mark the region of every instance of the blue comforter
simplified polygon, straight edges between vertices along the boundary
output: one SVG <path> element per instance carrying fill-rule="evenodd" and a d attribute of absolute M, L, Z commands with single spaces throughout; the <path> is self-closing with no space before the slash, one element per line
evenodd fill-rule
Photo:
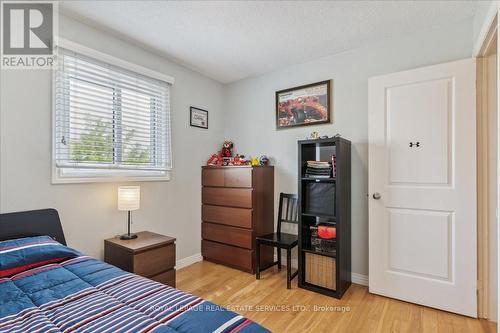
<path fill-rule="evenodd" d="M 269 332 L 252 321 L 200 298 L 156 282 L 123 271 L 115 267 L 72 250 L 53 241 L 46 237 L 37 237 L 5 242 L 0 242 L 0 276 L 5 276 L 0 279 L 0 332 L 127 332 L 215 332 L 234 333 Z"/>

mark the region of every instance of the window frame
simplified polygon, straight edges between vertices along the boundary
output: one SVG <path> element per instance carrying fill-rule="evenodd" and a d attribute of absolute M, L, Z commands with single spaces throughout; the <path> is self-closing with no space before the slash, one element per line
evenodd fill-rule
<path fill-rule="evenodd" d="M 150 181 L 166 181 L 170 180 L 172 170 L 159 171 L 145 170 L 137 170 L 77 168 L 75 169 L 59 167 L 56 164 L 56 140 L 57 138 L 55 122 L 56 118 L 56 110 L 55 99 L 57 68 L 52 69 L 52 90 L 51 94 L 52 102 L 52 143 L 52 154 L 51 158 L 52 170 L 52 184 L 87 183 L 105 182 Z M 172 77 L 152 70 L 121 59 L 61 38 L 56 38 L 56 46 L 66 49 L 103 62 L 110 63 L 116 66 L 145 76 L 163 81 L 172 86 L 176 80 Z M 171 118 L 171 107 L 170 105 L 167 117 Z M 172 147 L 170 147 L 171 153 L 170 162 L 172 165 Z M 171 125 L 170 127 L 170 138 L 171 136 Z M 154 148 L 157 155 L 156 148 Z"/>

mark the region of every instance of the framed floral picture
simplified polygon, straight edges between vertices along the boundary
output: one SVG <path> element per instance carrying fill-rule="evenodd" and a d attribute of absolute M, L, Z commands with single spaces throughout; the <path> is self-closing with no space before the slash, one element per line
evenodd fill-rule
<path fill-rule="evenodd" d="M 276 92 L 276 125 L 277 129 L 281 129 L 293 127 L 322 124 L 331 122 L 331 80 L 319 82 L 305 85 L 287 89 Z"/>
<path fill-rule="evenodd" d="M 190 106 L 190 126 L 208 129 L 208 111 L 194 107 Z"/>

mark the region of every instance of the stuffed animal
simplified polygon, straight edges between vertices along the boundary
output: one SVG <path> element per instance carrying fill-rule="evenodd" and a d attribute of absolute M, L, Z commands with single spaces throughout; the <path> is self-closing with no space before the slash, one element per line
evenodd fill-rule
<path fill-rule="evenodd" d="M 233 162 L 233 165 L 237 166 L 244 165 L 245 163 L 244 158 L 243 160 L 239 154 L 237 154 L 234 158 L 232 164 Z"/>
<path fill-rule="evenodd" d="M 219 157 L 217 154 L 212 154 L 208 160 L 207 159 L 206 165 L 209 166 L 213 166 L 217 165 L 217 164 Z"/>
<path fill-rule="evenodd" d="M 246 159 L 245 156 L 246 155 L 238 155 L 240 154 L 236 155 L 239 157 L 239 161 L 240 165 L 251 165 L 250 160 Z"/>
<path fill-rule="evenodd" d="M 251 165 L 254 166 L 260 166 L 260 162 L 258 158 L 254 157 L 252 157 L 251 160 Z"/>
<path fill-rule="evenodd" d="M 209 166 L 222 166 L 223 164 L 223 160 L 222 153 L 220 152 L 217 153 L 219 154 L 212 154 L 210 157 L 207 161 L 206 165 Z"/>
<path fill-rule="evenodd" d="M 233 152 L 232 152 L 234 145 L 232 141 L 227 140 L 225 141 L 224 141 L 221 152 L 222 153 L 222 157 L 226 158 L 230 158 L 233 156 Z"/>
<path fill-rule="evenodd" d="M 269 163 L 269 159 L 266 155 L 262 155 L 259 160 L 261 166 L 267 166 Z"/>

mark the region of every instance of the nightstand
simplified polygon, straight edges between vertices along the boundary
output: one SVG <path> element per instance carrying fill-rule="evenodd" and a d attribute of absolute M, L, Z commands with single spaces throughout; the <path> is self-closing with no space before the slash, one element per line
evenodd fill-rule
<path fill-rule="evenodd" d="M 170 286 L 175 287 L 175 238 L 154 233 L 152 232 L 145 231 L 137 233 L 137 239 L 127 240 L 121 240 L 119 236 L 105 240 L 105 248 L 104 261 L 131 273 L 143 276 Z"/>

